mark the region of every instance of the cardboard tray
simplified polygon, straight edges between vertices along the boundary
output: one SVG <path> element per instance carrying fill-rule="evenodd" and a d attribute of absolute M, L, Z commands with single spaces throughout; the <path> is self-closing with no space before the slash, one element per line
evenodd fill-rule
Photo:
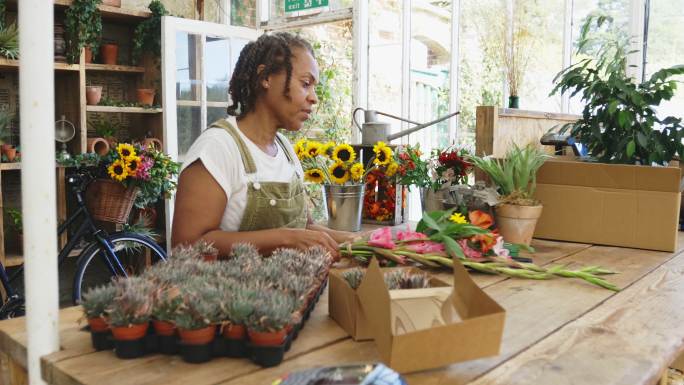
<path fill-rule="evenodd" d="M 389 291 L 384 283 L 383 274 L 377 261 L 373 259 L 361 284 L 357 291 L 359 299 L 383 362 L 400 373 L 407 373 L 441 367 L 450 364 L 499 354 L 505 318 L 505 310 L 475 284 L 466 270 L 459 262 L 455 261 L 454 268 L 454 286 Z"/>

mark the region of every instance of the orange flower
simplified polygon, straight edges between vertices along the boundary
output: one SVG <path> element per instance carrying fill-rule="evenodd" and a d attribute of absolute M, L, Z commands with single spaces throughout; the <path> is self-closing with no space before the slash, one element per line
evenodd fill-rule
<path fill-rule="evenodd" d="M 469 220 L 471 224 L 478 226 L 482 228 L 487 229 L 493 225 L 494 223 L 493 219 L 490 214 L 487 213 L 480 210 L 475 210 L 468 213 Z"/>
<path fill-rule="evenodd" d="M 491 250 L 496 243 L 496 234 L 493 232 L 485 234 L 477 234 L 470 238 L 470 241 L 474 243 L 479 243 L 481 252 L 484 254 Z"/>

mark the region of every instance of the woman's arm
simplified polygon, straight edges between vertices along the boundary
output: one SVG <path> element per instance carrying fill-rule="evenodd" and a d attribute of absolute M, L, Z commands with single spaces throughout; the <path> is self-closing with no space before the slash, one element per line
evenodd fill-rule
<path fill-rule="evenodd" d="M 212 242 L 222 256 L 228 255 L 234 243 L 245 242 L 254 244 L 262 254 L 270 254 L 275 248 L 284 247 L 303 249 L 314 246 L 322 246 L 329 250 L 335 258 L 339 254 L 337 244 L 327 233 L 312 229 L 296 229 L 280 228 L 265 230 L 242 232 L 230 232 L 220 230 L 220 223 L 227 204 L 227 196 L 221 187 L 204 166 L 200 159 L 186 168 L 180 175 L 175 203 L 172 234 L 172 245 L 191 244 L 200 239 Z"/>

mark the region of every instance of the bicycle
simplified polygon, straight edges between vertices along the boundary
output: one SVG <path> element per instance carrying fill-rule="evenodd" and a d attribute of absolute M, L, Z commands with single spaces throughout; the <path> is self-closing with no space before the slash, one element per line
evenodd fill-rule
<path fill-rule="evenodd" d="M 65 259 L 83 239 L 89 236 L 92 240 L 81 250 L 76 263 L 76 270 L 73 278 L 72 295 L 72 300 L 76 305 L 81 297 L 82 293 L 91 287 L 103 284 L 115 277 L 127 277 L 132 271 L 131 260 L 139 265 L 142 255 L 148 264 L 166 260 L 166 253 L 153 239 L 139 234 L 124 231 L 114 232 L 110 234 L 95 225 L 93 218 L 87 208 L 83 195 L 88 185 L 95 178 L 86 170 L 80 169 L 75 173 L 68 176 L 67 181 L 76 200 L 77 209 L 58 229 L 58 236 L 65 232 L 79 217 L 83 217 L 82 221 L 77 230 L 58 255 L 58 265 L 61 266 Z M 23 264 L 9 276 L 4 266 L 0 263 L 0 282 L 5 291 L 6 299 L 0 307 L 0 319 L 12 318 L 24 315 L 24 297 L 12 286 L 12 282 L 23 273 Z"/>

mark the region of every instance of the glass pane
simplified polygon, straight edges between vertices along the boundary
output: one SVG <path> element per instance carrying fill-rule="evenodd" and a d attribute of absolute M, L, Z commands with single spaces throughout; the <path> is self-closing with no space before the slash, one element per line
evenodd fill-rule
<path fill-rule="evenodd" d="M 182 161 L 183 157 L 194 141 L 201 133 L 201 110 L 199 106 L 177 106 L 177 122 L 178 144 L 178 158 Z"/>
<path fill-rule="evenodd" d="M 371 21 L 369 25 L 369 71 L 368 104 L 369 109 L 376 110 L 399 116 L 402 112 L 401 104 L 402 100 L 402 75 L 401 71 L 402 55 L 402 29 L 401 2 L 390 0 L 377 0 L 369 3 L 369 17 Z M 391 123 L 393 132 L 399 131 L 402 125 L 395 119 L 382 117 L 382 121 Z M 363 120 L 361 114 L 359 114 L 360 124 Z"/>
<path fill-rule="evenodd" d="M 648 34 L 647 63 L 645 67 L 645 79 L 649 79 L 651 75 L 660 69 L 684 63 L 684 5 L 681 0 L 651 0 L 651 10 Z M 657 107 L 657 113 L 660 118 L 664 118 L 668 116 L 682 117 L 684 113 L 684 75 L 677 78 L 680 82 L 674 96 L 670 101 L 666 101 Z"/>
<path fill-rule="evenodd" d="M 230 38 L 230 74 L 233 72 L 241 51 L 249 42 L 249 40 L 237 38 Z"/>
<path fill-rule="evenodd" d="M 256 17 L 256 0 L 230 0 L 231 8 L 231 18 L 230 25 L 250 27 L 254 28 L 256 25 L 255 21 Z"/>
<path fill-rule="evenodd" d="M 200 69 L 197 60 L 199 53 L 199 45 L 201 36 L 190 34 L 186 32 L 176 32 L 176 96 L 177 100 L 189 100 L 200 101 L 201 89 Z"/>
<path fill-rule="evenodd" d="M 227 116 L 227 112 L 225 107 L 208 107 L 207 110 L 207 119 L 208 125 L 219 120 L 224 118 Z"/>
<path fill-rule="evenodd" d="M 230 40 L 227 38 L 221 38 L 207 37 L 206 40 L 204 60 L 205 66 L 205 77 L 207 88 L 207 101 L 228 102 L 228 86 L 230 78 L 231 70 L 229 66 L 230 60 Z"/>

